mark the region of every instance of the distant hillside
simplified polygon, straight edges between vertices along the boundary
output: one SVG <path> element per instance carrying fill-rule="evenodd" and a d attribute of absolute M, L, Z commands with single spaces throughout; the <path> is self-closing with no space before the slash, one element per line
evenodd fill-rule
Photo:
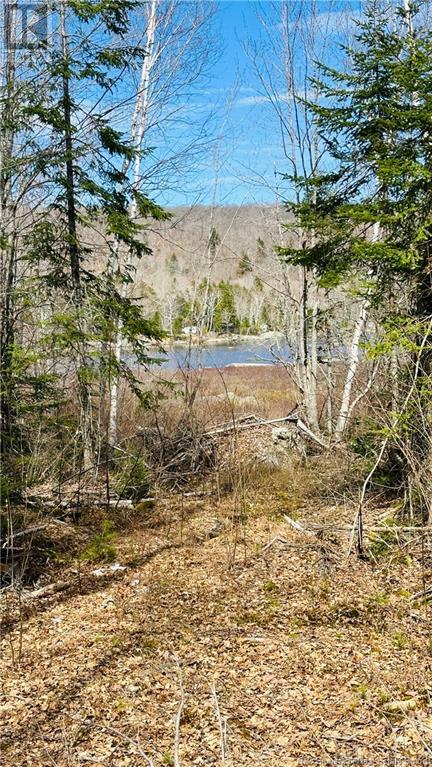
<path fill-rule="evenodd" d="M 209 277 L 213 286 L 228 282 L 230 295 L 218 295 L 214 300 L 220 306 L 221 300 L 235 305 L 235 313 L 246 329 L 250 326 L 258 327 L 262 324 L 276 324 L 269 315 L 273 309 L 273 286 L 279 282 L 278 272 L 282 269 L 274 250 L 288 237 L 281 224 L 289 218 L 283 208 L 273 205 L 246 205 L 242 206 L 177 208 L 171 210 L 172 218 L 168 221 L 151 223 L 146 238 L 152 250 L 152 255 L 145 257 L 138 263 L 135 278 L 135 295 L 142 297 L 149 311 L 159 312 L 164 328 L 171 330 L 175 316 L 187 324 L 194 319 L 189 307 L 197 304 L 204 280 Z M 231 325 L 231 320 L 226 320 L 226 324 Z"/>
<path fill-rule="evenodd" d="M 249 284 L 247 268 L 243 273 L 239 263 L 243 260 L 243 267 L 247 266 L 245 255 L 254 267 L 261 268 L 272 254 L 275 246 L 281 243 L 280 227 L 278 223 L 278 209 L 274 206 L 262 206 L 246 205 L 239 207 L 230 206 L 211 208 L 203 205 L 191 208 L 176 208 L 171 210 L 172 220 L 152 225 L 148 240 L 154 255 L 142 261 L 138 268 L 137 278 L 150 283 L 155 289 L 159 289 L 161 279 L 175 279 L 178 287 L 187 287 L 193 281 L 207 273 L 210 260 L 213 280 L 232 280 L 240 284 Z M 213 255 L 209 253 L 209 240 L 212 230 L 217 234 Z"/>

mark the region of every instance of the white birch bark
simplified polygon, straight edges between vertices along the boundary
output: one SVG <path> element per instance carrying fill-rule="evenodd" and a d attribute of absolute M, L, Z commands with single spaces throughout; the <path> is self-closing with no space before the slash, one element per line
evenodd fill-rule
<path fill-rule="evenodd" d="M 130 131 L 131 143 L 136 152 L 133 163 L 132 189 L 138 191 L 140 183 L 140 152 L 144 137 L 148 114 L 150 77 L 155 61 L 154 47 L 157 18 L 157 0 L 151 0 L 149 7 L 145 42 L 146 54 L 143 62 L 139 87 Z M 108 441 L 111 446 L 115 445 L 117 441 L 118 403 L 119 385 L 118 376 L 114 374 L 110 388 L 110 400 L 108 434 Z M 119 323 L 116 336 L 114 354 L 117 367 L 121 364 L 123 341 L 121 323 Z M 131 203 L 129 212 L 132 219 L 137 216 L 137 204 L 134 199 Z M 117 240 L 114 247 L 115 258 L 119 257 L 120 244 Z M 127 286 L 125 282 L 121 289 L 122 296 L 127 297 Z M 130 161 L 126 161 L 123 172 L 128 173 Z M 131 255 L 129 251 L 127 258 L 127 266 L 131 264 Z"/>
<path fill-rule="evenodd" d="M 308 383 L 309 393 L 309 416 L 310 424 L 317 434 L 320 429 L 319 422 L 317 396 L 318 388 L 318 329 L 317 325 L 318 319 L 318 288 L 314 276 L 312 275 L 309 289 L 310 299 L 309 305 L 311 330 L 310 331 L 310 348 L 309 371 L 309 379 Z"/>
<path fill-rule="evenodd" d="M 335 441 L 341 440 L 347 425 L 352 410 L 350 406 L 352 390 L 360 359 L 360 346 L 361 340 L 367 321 L 369 305 L 369 296 L 367 293 L 361 302 L 358 316 L 355 324 L 348 357 L 348 367 L 340 405 L 339 412 L 334 434 Z M 376 222 L 373 227 L 373 233 L 372 237 L 374 242 L 378 241 L 380 237 L 380 223 Z"/>
<path fill-rule="evenodd" d="M 360 355 L 360 343 L 366 325 L 369 301 L 366 297 L 361 303 L 358 317 L 355 325 L 348 356 L 348 367 L 344 385 L 338 417 L 334 433 L 335 441 L 340 441 L 346 428 L 350 411 L 351 394 L 355 377 L 357 372 Z"/>
<path fill-rule="evenodd" d="M 213 40 L 204 37 L 204 27 L 210 35 L 210 28 L 206 27 L 214 13 L 213 3 L 182 3 L 177 0 L 162 3 L 158 0 L 149 0 L 142 4 L 146 19 L 146 25 L 142 44 L 146 51 L 142 66 L 130 131 L 131 144 L 138 152 L 143 146 L 145 137 L 153 136 L 156 127 L 172 124 L 185 119 L 187 99 L 193 87 L 205 72 L 214 50 Z M 150 166 L 149 176 L 154 184 L 156 178 L 164 184 L 165 174 L 178 173 L 179 158 L 183 157 L 183 166 L 186 172 L 191 158 L 207 149 L 207 143 L 201 135 L 192 134 L 191 140 L 169 148 L 167 156 Z M 110 383 L 110 396 L 108 434 L 109 444 L 115 445 L 117 438 L 118 404 L 118 376 Z M 124 162 L 123 172 L 129 175 L 132 190 L 139 190 L 142 182 L 142 158 L 135 155 L 135 159 Z M 120 326 L 114 342 L 114 355 L 117 363 L 121 363 L 123 342 Z M 117 241 L 111 257 L 112 267 L 119 265 L 121 258 L 120 245 Z M 136 202 L 132 201 L 129 210 L 131 218 L 136 218 L 138 211 Z M 127 266 L 131 266 L 131 253 L 123 254 Z M 126 297 L 129 286 L 123 285 L 120 292 Z M 182 94 L 185 104 L 179 107 L 179 98 Z"/>

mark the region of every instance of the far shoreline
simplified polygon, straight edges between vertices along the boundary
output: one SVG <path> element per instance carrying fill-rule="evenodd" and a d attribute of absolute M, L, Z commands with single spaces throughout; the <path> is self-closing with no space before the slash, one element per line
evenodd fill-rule
<path fill-rule="evenodd" d="M 270 331 L 257 335 L 230 334 L 213 336 L 203 336 L 192 334 L 182 337 L 167 337 L 162 340 L 163 346 L 168 348 L 177 347 L 181 348 L 198 347 L 224 346 L 233 347 L 249 342 L 254 343 L 262 343 L 268 341 L 282 341 L 285 337 L 281 331 Z M 153 345 L 159 345 L 159 342 L 154 342 Z"/>

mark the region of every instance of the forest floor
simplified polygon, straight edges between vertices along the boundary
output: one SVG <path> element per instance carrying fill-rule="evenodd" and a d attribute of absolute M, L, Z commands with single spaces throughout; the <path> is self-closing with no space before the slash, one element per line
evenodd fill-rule
<path fill-rule="evenodd" d="M 349 532 L 325 532 L 327 525 L 351 525 L 354 505 L 319 501 L 293 503 L 292 481 L 302 484 L 301 469 L 258 480 L 246 489 L 238 487 L 224 495 L 162 497 L 149 517 L 123 531 L 116 541 L 116 565 L 82 565 L 79 573 L 68 564 L 55 577 L 72 583 L 68 590 L 41 598 L 19 623 L 4 630 L 2 659 L 3 699 L 2 767 L 112 767 L 218 765 L 241 767 L 420 766 L 432 763 L 432 605 L 410 599 L 430 577 L 432 560 L 414 548 L 398 547 L 385 556 L 377 546 L 375 562 L 346 556 Z M 282 514 L 287 511 L 306 525 L 319 524 L 323 531 L 319 536 L 302 534 L 286 523 Z"/>

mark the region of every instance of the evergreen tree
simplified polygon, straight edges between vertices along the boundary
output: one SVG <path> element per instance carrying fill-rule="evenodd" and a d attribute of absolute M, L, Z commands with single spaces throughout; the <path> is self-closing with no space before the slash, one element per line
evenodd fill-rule
<path fill-rule="evenodd" d="M 182 295 L 178 295 L 176 298 L 175 317 L 173 323 L 173 333 L 177 336 L 181 335 L 183 327 L 193 321 L 192 312 L 192 306 L 190 300 Z"/>
<path fill-rule="evenodd" d="M 20 282 L 47 307 L 31 355 L 18 347 L 15 333 L 11 335 L 2 353 L 2 378 L 9 383 L 2 386 L 2 421 L 8 423 L 8 433 L 13 432 L 12 418 L 17 425 L 16 404 L 32 376 L 36 360 L 40 363 L 47 358 L 58 369 L 74 368 L 80 409 L 79 447 L 87 465 L 92 461 L 96 445 L 93 424 L 93 394 L 104 395 L 103 381 L 114 375 L 123 375 L 143 402 L 150 400 L 126 362 L 116 360 L 112 342 L 120 321 L 124 337 L 136 360 L 142 364 L 150 362 L 146 344 L 148 338 L 160 339 L 160 324 L 144 317 L 136 301 L 125 296 L 121 286 L 132 278 L 130 271 L 111 268 L 116 259 L 107 257 L 107 251 L 123 247 L 138 257 L 149 252 L 142 235 L 143 225 L 130 215 L 131 199 L 141 219 L 165 217 L 164 212 L 141 192 L 131 186 L 128 170 L 135 151 L 116 126 L 116 99 L 122 99 L 117 90 L 119 82 L 133 83 L 132 71 L 147 53 L 127 42 L 136 3 L 112 0 L 90 3 L 80 0 L 71 0 L 58 5 L 58 32 L 48 46 L 36 56 L 34 51 L 20 71 L 20 79 L 10 77 L 1 94 L 10 102 L 9 116 L 3 109 L 1 117 L 2 136 L 12 130 L 27 153 L 19 157 L 12 141 L 8 166 L 1 169 L 10 189 L 10 209 L 32 210 L 21 230 L 14 224 L 14 238 L 2 236 L 2 253 L 14 243 L 14 252 L 19 254 L 10 273 L 30 274 Z M 23 192 L 23 167 L 29 181 Z M 10 287 L 8 294 L 17 300 L 17 290 Z M 27 360 L 27 367 L 16 365 L 16 359 Z M 100 382 L 99 390 L 94 385 L 98 378 Z"/>
<path fill-rule="evenodd" d="M 246 251 L 243 251 L 239 263 L 238 272 L 240 276 L 242 276 L 252 271 L 253 271 L 253 266 L 250 258 Z"/>
<path fill-rule="evenodd" d="M 266 250 L 264 241 L 261 237 L 257 237 L 257 245 L 256 252 L 257 260 L 259 261 L 264 259 L 266 255 Z"/>
<path fill-rule="evenodd" d="M 212 227 L 210 233 L 208 241 L 208 248 L 212 261 L 215 258 L 217 249 L 221 242 L 220 236 L 215 227 Z"/>
<path fill-rule="evenodd" d="M 239 319 L 236 310 L 234 291 L 233 286 L 225 281 L 221 281 L 218 286 L 218 297 L 214 314 L 214 329 L 218 332 L 238 331 L 239 327 Z"/>
<path fill-rule="evenodd" d="M 394 11 L 371 1 L 355 34 L 355 44 L 345 51 L 351 62 L 351 72 L 342 72 L 320 65 L 320 78 L 314 82 L 320 97 L 317 104 L 312 105 L 322 141 L 326 144 L 331 158 L 330 170 L 314 178 L 295 179 L 301 202 L 289 205 L 296 218 L 295 226 L 311 236 L 302 236 L 302 246 L 286 248 L 280 252 L 291 262 L 314 268 L 321 276 L 322 284 L 334 285 L 349 276 L 362 277 L 370 299 L 380 306 L 402 288 L 409 293 L 410 306 L 405 316 L 393 317 L 393 327 L 397 324 L 415 359 L 416 391 L 430 418 L 430 382 L 432 370 L 432 335 L 429 327 L 432 314 L 431 258 L 432 250 L 432 42 L 430 24 L 417 6 L 404 5 Z M 429 436 L 412 414 L 409 430 L 415 464 L 409 471 L 418 474 L 430 447 Z"/>
<path fill-rule="evenodd" d="M 164 216 L 162 211 L 129 183 L 127 173 L 135 150 L 111 124 L 111 120 L 92 108 L 85 110 L 86 132 L 84 138 L 78 134 L 78 127 L 83 119 L 81 102 L 73 96 L 84 88 L 99 98 L 112 90 L 117 71 L 124 77 L 147 52 L 128 46 L 126 40 L 135 3 L 107 0 L 94 4 L 78 1 L 60 4 L 60 48 L 54 48 L 48 67 L 52 101 L 41 110 L 36 105 L 36 114 L 51 132 L 51 143 L 60 147 L 44 170 L 44 177 L 55 185 L 57 192 L 47 209 L 43 224 L 59 232 L 59 223 L 64 230 L 56 244 L 61 256 L 65 248 L 71 274 L 63 273 L 63 288 L 69 284 L 75 316 L 71 319 L 74 335 L 75 349 L 79 355 L 77 377 L 80 406 L 80 431 L 86 463 L 90 465 L 94 444 L 92 421 L 91 382 L 98 370 L 108 377 L 123 373 L 137 394 L 142 394 L 130 368 L 116 358 L 110 341 L 120 321 L 122 333 L 140 363 L 149 361 L 142 338 L 159 338 L 159 328 L 144 318 L 136 304 L 125 296 L 121 284 L 132 279 L 129 273 L 119 271 L 115 257 L 107 262 L 116 264 L 117 274 L 109 267 L 102 279 L 87 264 L 93 253 L 81 231 L 96 224 L 105 230 L 107 240 L 114 251 L 123 245 L 137 257 L 149 252 L 140 235 L 143 226 L 130 216 L 130 201 L 132 197 L 137 211 L 143 218 Z M 90 348 L 100 350 L 99 360 L 94 359 L 96 355 Z M 61 336 L 64 340 L 64 327 L 61 321 Z M 55 209 L 57 215 L 54 225 L 52 213 Z"/>

